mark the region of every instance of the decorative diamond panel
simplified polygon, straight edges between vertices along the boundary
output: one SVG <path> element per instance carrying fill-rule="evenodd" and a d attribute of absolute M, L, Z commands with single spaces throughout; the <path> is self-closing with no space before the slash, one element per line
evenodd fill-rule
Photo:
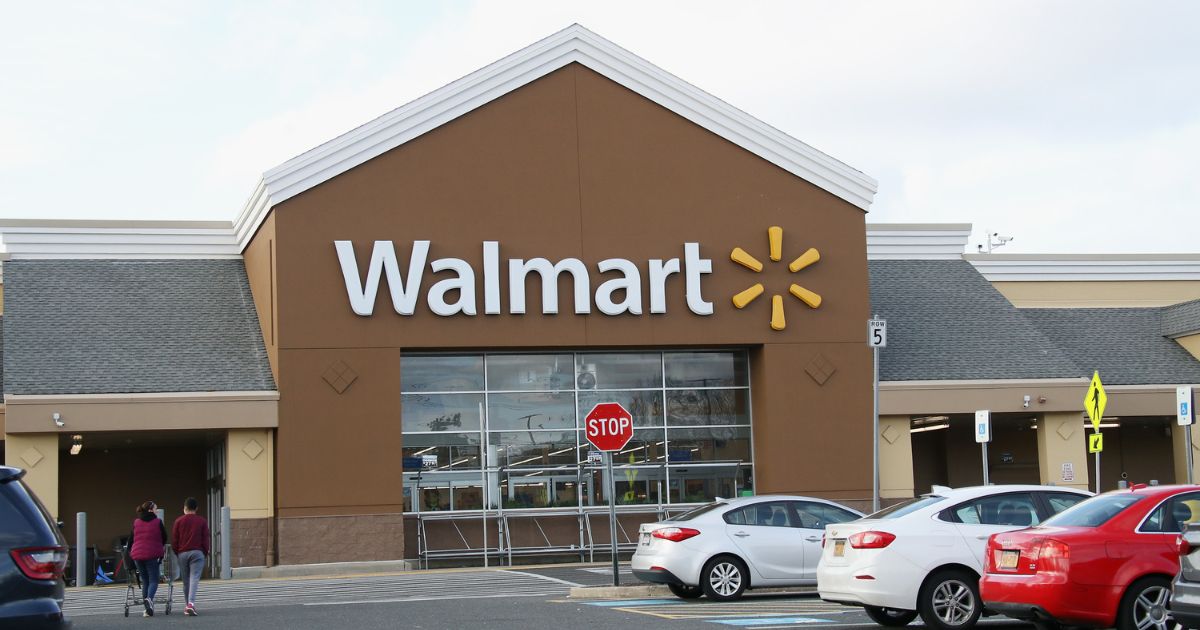
<path fill-rule="evenodd" d="M 242 448 L 242 452 L 251 460 L 255 460 L 264 450 L 260 443 L 253 439 L 252 439 Z"/>
<path fill-rule="evenodd" d="M 894 444 L 896 440 L 900 438 L 900 433 L 893 424 L 887 424 L 881 432 L 880 435 L 884 439 L 890 444 Z"/>
<path fill-rule="evenodd" d="M 33 468 L 45 458 L 35 447 L 29 447 L 20 455 L 21 459 L 31 468 Z"/>
<path fill-rule="evenodd" d="M 837 369 L 823 354 L 818 353 L 810 361 L 805 368 L 805 372 L 819 385 L 823 385 L 830 379 Z"/>
<path fill-rule="evenodd" d="M 1069 440 L 1073 435 L 1075 431 L 1074 427 L 1074 423 L 1065 421 L 1060 421 L 1056 433 L 1065 441 Z"/>
<path fill-rule="evenodd" d="M 345 392 L 353 383 L 357 378 L 358 374 L 343 361 L 339 360 L 328 367 L 322 374 L 322 379 L 334 389 L 339 395 Z"/>

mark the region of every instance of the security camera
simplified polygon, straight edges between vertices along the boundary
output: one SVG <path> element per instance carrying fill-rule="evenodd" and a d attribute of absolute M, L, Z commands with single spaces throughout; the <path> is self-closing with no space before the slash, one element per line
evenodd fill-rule
<path fill-rule="evenodd" d="M 1025 408 L 1029 408 L 1031 403 L 1031 396 L 1027 395 L 1026 394 L 1023 398 L 1023 407 Z"/>
<path fill-rule="evenodd" d="M 63 421 L 59 412 L 52 412 L 52 418 L 54 422 L 57 427 L 61 428 L 65 426 L 65 422 Z"/>

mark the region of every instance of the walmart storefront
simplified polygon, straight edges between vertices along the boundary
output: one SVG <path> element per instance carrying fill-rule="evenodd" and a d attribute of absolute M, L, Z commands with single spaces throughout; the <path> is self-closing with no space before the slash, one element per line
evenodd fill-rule
<path fill-rule="evenodd" d="M 1016 287 L 1000 288 L 963 255 L 964 226 L 867 226 L 865 217 L 876 187 L 870 178 L 681 81 L 580 27 L 572 27 L 270 170 L 234 223 L 6 222 L 0 228 L 11 259 L 4 263 L 4 445 L 6 462 L 28 468 L 31 484 L 61 519 L 87 510 L 90 541 L 103 551 L 125 532 L 131 507 L 150 497 L 169 509 L 188 495 L 208 497 L 208 511 L 231 508 L 231 566 L 362 560 L 492 558 L 553 552 L 585 556 L 609 543 L 604 511 L 607 482 L 580 433 L 581 418 L 597 400 L 620 401 L 635 414 L 635 439 L 619 453 L 614 481 L 625 543 L 639 522 L 719 496 L 774 492 L 803 493 L 867 507 L 872 497 L 871 358 L 864 329 L 874 307 L 895 326 L 883 367 L 881 454 L 885 498 L 909 496 L 937 480 L 970 481 L 956 466 L 958 418 L 987 407 L 1025 432 L 1009 451 L 1010 478 L 1087 484 L 1080 416 L 1086 366 L 1022 312 Z M 1200 325 L 1186 299 L 1200 297 L 1200 260 L 1184 259 L 1182 277 L 1138 306 L 1158 322 L 1173 303 L 1171 334 L 1121 328 L 1170 343 L 1147 352 L 1150 361 L 1172 367 L 1130 387 L 1130 416 L 1170 415 L 1173 382 L 1200 377 L 1186 344 Z M 1067 460 L 1080 472 L 1069 482 L 1050 477 Z M 991 347 L 978 331 L 997 332 Z"/>

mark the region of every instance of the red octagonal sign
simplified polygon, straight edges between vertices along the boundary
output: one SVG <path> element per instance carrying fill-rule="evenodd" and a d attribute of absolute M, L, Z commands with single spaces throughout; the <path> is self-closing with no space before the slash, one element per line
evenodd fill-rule
<path fill-rule="evenodd" d="M 633 435 L 632 416 L 621 404 L 614 402 L 596 404 L 585 418 L 584 424 L 587 440 L 600 451 L 617 451 L 623 448 L 631 439 Z"/>

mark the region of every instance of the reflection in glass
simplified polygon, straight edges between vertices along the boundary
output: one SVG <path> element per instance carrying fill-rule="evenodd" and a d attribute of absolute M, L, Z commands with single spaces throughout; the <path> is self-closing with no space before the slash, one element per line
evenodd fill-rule
<path fill-rule="evenodd" d="M 750 427 L 710 427 L 690 429 L 669 429 L 668 434 L 670 450 L 669 455 L 671 464 L 693 462 L 722 461 L 745 463 L 750 463 Z"/>
<path fill-rule="evenodd" d="M 504 473 L 501 484 L 504 507 L 508 509 L 551 507 L 576 507 L 579 501 L 578 490 L 580 480 L 576 475 L 576 470 L 573 468 L 568 471 L 539 471 L 525 472 L 509 471 Z"/>
<path fill-rule="evenodd" d="M 724 498 L 736 497 L 745 493 L 753 494 L 753 484 L 750 466 L 725 466 L 671 466 L 671 482 L 669 501 L 673 503 L 701 503 L 711 501 L 719 497 Z"/>
<path fill-rule="evenodd" d="M 577 355 L 578 377 L 579 389 L 614 389 L 659 388 L 663 387 L 662 370 L 662 355 L 658 353 L 617 353 L 595 354 L 588 353 Z"/>
<path fill-rule="evenodd" d="M 482 355 L 455 356 L 415 355 L 401 354 L 401 392 L 483 391 L 484 387 L 483 360 Z"/>
<path fill-rule="evenodd" d="M 573 467 L 577 464 L 580 451 L 577 442 L 577 432 L 542 431 L 538 432 L 493 432 L 489 434 L 490 442 L 488 467 L 521 468 L 533 468 L 549 466 L 564 466 Z"/>
<path fill-rule="evenodd" d="M 635 429 L 632 439 L 622 450 L 613 453 L 613 462 L 616 467 L 623 464 L 648 463 L 664 463 L 666 458 L 664 433 L 662 429 Z M 585 441 L 587 437 L 581 436 Z"/>
<path fill-rule="evenodd" d="M 402 432 L 478 431 L 481 427 L 480 416 L 480 405 L 484 400 L 484 394 L 405 394 L 401 396 L 402 408 Z"/>
<path fill-rule="evenodd" d="M 664 358 L 666 370 L 666 387 L 713 387 L 748 386 L 748 377 L 745 352 L 714 351 L 712 352 L 683 352 L 665 353 Z"/>
<path fill-rule="evenodd" d="M 644 464 L 632 465 L 622 462 L 614 466 L 614 477 L 616 493 L 616 501 L 617 505 L 657 504 L 666 489 L 666 467 L 662 465 L 648 465 Z M 591 493 L 588 499 L 588 505 L 602 506 L 608 503 L 608 484 L 605 477 L 606 472 L 602 467 L 588 471 L 587 475 L 590 480 Z"/>
<path fill-rule="evenodd" d="M 633 423 L 635 427 L 662 427 L 663 420 L 662 391 L 646 391 L 579 391 L 578 396 L 578 415 L 582 426 L 583 420 L 596 404 L 603 402 L 615 402 L 619 403 L 632 414 Z"/>
<path fill-rule="evenodd" d="M 667 423 L 671 426 L 688 426 L 750 424 L 749 405 L 749 391 L 742 389 L 707 389 L 703 390 L 667 390 Z"/>
<path fill-rule="evenodd" d="M 514 355 L 498 354 L 488 356 L 487 361 L 488 390 L 493 391 L 553 391 L 574 389 L 574 365 L 573 354 Z"/>
<path fill-rule="evenodd" d="M 488 422 L 490 430 L 516 430 L 563 429 L 574 430 L 576 421 L 574 393 L 534 393 L 492 394 L 488 397 Z"/>
<path fill-rule="evenodd" d="M 480 472 L 462 473 L 451 473 L 431 471 L 423 471 L 422 473 L 408 472 L 404 473 L 404 493 L 406 509 L 413 511 L 477 510 L 483 507 L 483 488 Z"/>
<path fill-rule="evenodd" d="M 436 470 L 480 469 L 480 433 L 439 433 L 435 434 L 413 434 L 404 436 L 402 452 L 404 471 L 429 470 L 424 466 L 423 457 L 433 456 L 438 459 L 431 469 Z"/>

